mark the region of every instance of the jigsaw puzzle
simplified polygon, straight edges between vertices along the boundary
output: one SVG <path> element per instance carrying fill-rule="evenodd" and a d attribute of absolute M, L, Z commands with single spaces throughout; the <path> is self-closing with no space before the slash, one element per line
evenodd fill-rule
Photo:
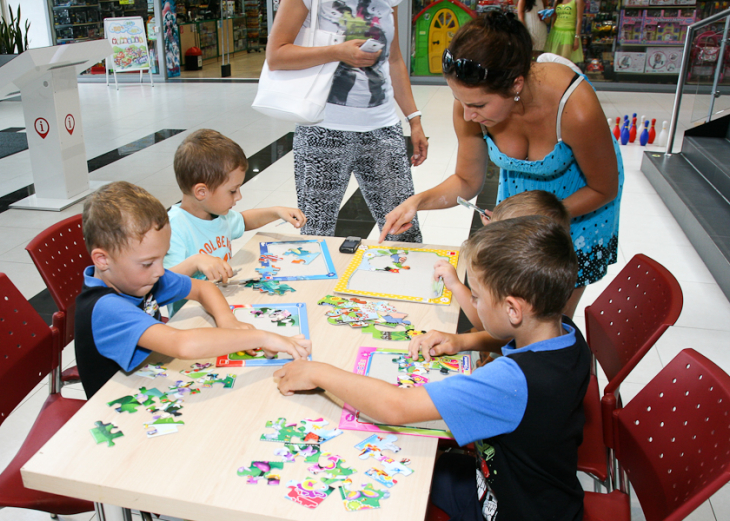
<path fill-rule="evenodd" d="M 376 245 L 360 245 L 347 269 L 335 286 L 335 292 L 339 293 L 444 305 L 451 304 L 451 292 L 441 284 L 434 284 L 433 275 L 433 267 L 437 260 L 446 260 L 456 268 L 458 263 L 459 252 L 455 250 L 444 250 L 421 248 L 392 248 Z"/>
<path fill-rule="evenodd" d="M 215 366 L 213 364 L 209 363 L 202 364 L 198 363 L 194 363 L 189 370 L 183 370 L 179 372 L 183 375 L 193 379 L 198 379 L 215 370 Z"/>
<path fill-rule="evenodd" d="M 262 267 L 255 270 L 266 280 L 279 281 L 336 279 L 337 275 L 325 240 L 293 240 L 291 241 L 264 242 L 260 243 L 260 254 L 259 261 Z"/>
<path fill-rule="evenodd" d="M 137 412 L 137 408 L 141 406 L 149 406 L 154 403 L 154 399 L 144 394 L 141 393 L 134 396 L 125 396 L 107 403 L 109 406 L 114 407 L 116 411 L 120 413 L 124 412 L 133 413 Z"/>
<path fill-rule="evenodd" d="M 274 452 L 275 455 L 282 457 L 284 462 L 294 462 L 297 455 L 304 457 L 304 461 L 308 463 L 317 463 L 320 457 L 321 451 L 320 445 L 314 444 L 287 444 L 282 448 L 276 449 Z"/>
<path fill-rule="evenodd" d="M 239 321 L 252 324 L 258 329 L 278 334 L 284 336 L 293 336 L 302 333 L 308 340 L 309 336 L 309 330 L 306 305 L 302 303 L 289 303 L 285 304 L 250 304 L 231 306 L 236 317 Z M 267 365 L 282 365 L 292 360 L 291 354 L 282 353 L 268 360 L 261 349 L 256 349 L 253 355 L 241 351 L 218 357 L 215 364 L 219 367 L 237 367 Z"/>
<path fill-rule="evenodd" d="M 467 375 L 471 373 L 471 359 L 469 355 L 435 357 L 427 364 L 422 357 L 415 361 L 407 357 L 408 352 L 404 350 L 368 347 L 359 347 L 353 373 L 361 375 L 366 375 L 377 378 L 400 387 L 420 386 L 428 382 L 439 381 L 454 375 Z M 403 433 L 446 438 L 453 438 L 443 420 L 430 421 L 404 425 L 388 425 L 377 422 L 356 410 L 345 403 L 339 424 L 340 429 L 356 430 L 380 433 Z"/>
<path fill-rule="evenodd" d="M 355 448 L 361 451 L 359 458 L 362 459 L 366 459 L 371 456 L 379 456 L 385 449 L 394 453 L 400 452 L 401 448 L 393 443 L 397 440 L 397 436 L 390 434 L 374 434 L 356 445 Z"/>
<path fill-rule="evenodd" d="M 267 441 L 278 442 L 288 444 L 321 444 L 343 433 L 340 429 L 323 429 L 329 422 L 321 418 L 314 420 L 310 419 L 306 419 L 293 423 L 287 423 L 285 418 L 280 418 L 275 421 L 266 421 L 266 427 L 274 429 L 273 432 L 266 433 L 261 435 L 261 441 Z"/>
<path fill-rule="evenodd" d="M 380 508 L 380 501 L 390 497 L 390 491 L 375 489 L 371 483 L 361 485 L 359 490 L 354 489 L 352 482 L 350 479 L 344 481 L 342 485 L 339 489 L 346 510 L 351 511 L 367 510 Z"/>
<path fill-rule="evenodd" d="M 114 423 L 104 423 L 101 421 L 95 421 L 95 428 L 89 429 L 92 435 L 97 444 L 107 442 L 109 447 L 115 446 L 114 439 L 120 437 L 124 436 L 124 435 Z M 114 429 L 118 429 L 113 432 L 111 431 Z"/>
<path fill-rule="evenodd" d="M 313 509 L 320 505 L 334 490 L 335 488 L 311 477 L 302 481 L 292 480 L 287 483 L 289 490 L 286 497 L 294 502 L 311 509 Z"/>
<path fill-rule="evenodd" d="M 237 476 L 247 476 L 247 484 L 256 484 L 264 480 L 266 481 L 267 485 L 280 485 L 280 475 L 276 472 L 283 469 L 283 462 L 253 461 L 248 468 L 246 467 L 240 467 L 237 471 Z"/>
<path fill-rule="evenodd" d="M 244 287 L 248 287 L 270 295 L 283 295 L 287 292 L 295 292 L 296 290 L 290 286 L 274 280 L 258 280 L 251 280 L 241 285 Z"/>
<path fill-rule="evenodd" d="M 321 456 L 326 459 L 324 464 L 320 463 L 310 466 L 307 470 L 312 474 L 318 476 L 323 483 L 332 486 L 336 483 L 344 480 L 357 471 L 345 465 L 345 460 L 338 456 L 325 453 Z"/>
<path fill-rule="evenodd" d="M 138 376 L 153 379 L 157 377 L 167 377 L 167 368 L 161 365 L 148 364 L 133 373 L 134 376 Z"/>
<path fill-rule="evenodd" d="M 374 459 L 380 462 L 385 470 L 374 467 L 366 471 L 365 474 L 373 479 L 389 488 L 397 484 L 395 477 L 396 474 L 401 474 L 404 476 L 408 476 L 413 473 L 413 470 L 406 466 L 411 462 L 406 458 L 401 459 L 399 462 L 382 454 L 371 453 Z"/>

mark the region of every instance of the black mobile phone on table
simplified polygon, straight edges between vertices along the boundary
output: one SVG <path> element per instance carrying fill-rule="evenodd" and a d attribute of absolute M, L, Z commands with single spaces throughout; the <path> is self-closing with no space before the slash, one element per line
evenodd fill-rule
<path fill-rule="evenodd" d="M 347 253 L 351 254 L 354 253 L 361 242 L 361 237 L 349 236 L 343 242 L 339 248 L 340 253 Z"/>

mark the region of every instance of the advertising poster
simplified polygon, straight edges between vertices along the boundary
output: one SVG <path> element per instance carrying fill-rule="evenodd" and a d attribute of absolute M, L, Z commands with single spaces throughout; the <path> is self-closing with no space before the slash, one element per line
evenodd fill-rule
<path fill-rule="evenodd" d="M 176 8 L 176 0 L 163 0 L 162 7 L 163 31 L 164 51 L 168 77 L 176 77 L 180 75 L 180 65 L 181 61 L 179 27 L 177 23 Z"/>
<path fill-rule="evenodd" d="M 126 18 L 108 18 L 104 20 L 104 28 L 106 37 L 112 47 L 112 55 L 113 67 L 116 72 L 126 72 L 144 70 L 148 70 L 150 66 L 150 61 L 144 22 L 141 17 L 130 17 Z"/>

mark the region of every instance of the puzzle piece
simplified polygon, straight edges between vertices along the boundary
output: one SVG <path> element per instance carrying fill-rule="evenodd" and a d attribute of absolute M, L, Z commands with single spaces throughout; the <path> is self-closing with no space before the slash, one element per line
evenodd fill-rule
<path fill-rule="evenodd" d="M 317 463 L 320 457 L 321 451 L 320 445 L 312 444 L 313 445 L 305 444 L 287 444 L 283 447 L 285 448 L 275 449 L 274 454 L 283 458 L 284 462 L 294 462 L 297 455 L 298 456 L 303 456 L 306 463 Z"/>
<path fill-rule="evenodd" d="M 386 471 L 374 467 L 365 471 L 365 475 L 369 477 L 388 488 L 392 488 L 397 482 L 392 475 L 391 475 Z"/>
<path fill-rule="evenodd" d="M 402 449 L 393 443 L 397 440 L 397 436 L 390 434 L 374 434 L 354 446 L 361 451 L 359 457 L 361 459 L 366 459 L 371 456 L 377 457 L 382 451 L 387 450 L 396 453 Z"/>
<path fill-rule="evenodd" d="M 108 442 L 108 447 L 111 447 L 115 445 L 113 439 L 124 436 L 124 435 L 114 423 L 104 423 L 101 421 L 95 421 L 95 428 L 89 429 L 92 435 L 97 444 L 104 442 Z M 113 429 L 117 429 L 116 431 L 112 432 Z"/>
<path fill-rule="evenodd" d="M 298 258 L 291 261 L 294 263 L 300 263 L 309 264 L 320 255 L 320 252 L 313 253 L 300 247 L 298 248 L 292 248 L 285 252 L 284 255 L 292 255 Z"/>
<path fill-rule="evenodd" d="M 334 490 L 334 488 L 313 478 L 308 478 L 302 481 L 291 480 L 287 484 L 289 491 L 285 497 L 299 504 L 308 508 L 313 509 L 320 505 Z"/>
<path fill-rule="evenodd" d="M 345 461 L 339 456 L 328 453 L 321 454 L 326 458 L 325 464 L 317 463 L 306 469 L 312 474 L 319 475 L 322 482 L 329 485 L 333 485 L 337 482 L 345 480 L 347 476 L 354 474 L 356 470 L 344 465 Z"/>
<path fill-rule="evenodd" d="M 283 462 L 253 461 L 248 468 L 244 467 L 240 467 L 237 471 L 238 476 L 247 476 L 247 484 L 255 484 L 264 479 L 268 485 L 280 485 L 280 475 L 275 471 L 283 469 Z"/>
<path fill-rule="evenodd" d="M 273 295 L 275 294 L 282 295 L 288 291 L 295 292 L 296 290 L 288 285 L 280 283 L 279 281 L 267 280 L 263 280 L 259 281 L 253 281 L 244 285 L 246 287 L 250 287 L 255 290 Z"/>
<path fill-rule="evenodd" d="M 411 464 L 409 459 L 404 458 L 399 462 L 382 454 L 374 455 L 374 458 L 382 464 L 385 470 L 374 467 L 365 472 L 366 475 L 389 488 L 397 484 L 395 477 L 396 474 L 401 474 L 404 476 L 410 476 L 414 471 L 405 465 Z"/>
<path fill-rule="evenodd" d="M 139 394 L 135 396 L 125 396 L 107 403 L 111 406 L 119 405 L 114 409 L 120 413 L 124 412 L 133 413 L 137 412 L 137 407 L 142 405 L 149 406 L 153 404 L 154 400 L 143 394 Z"/>
<path fill-rule="evenodd" d="M 209 388 L 213 386 L 213 384 L 222 383 L 224 388 L 232 388 L 235 382 L 237 375 L 233 374 L 229 374 L 221 379 L 217 373 L 209 373 L 202 378 L 197 380 L 198 383 L 202 383 L 204 388 Z"/>
<path fill-rule="evenodd" d="M 180 371 L 180 373 L 190 378 L 194 379 L 198 379 L 215 370 L 215 366 L 211 363 L 207 363 L 203 364 L 196 363 L 192 365 L 190 370 L 186 370 Z"/>
<path fill-rule="evenodd" d="M 397 381 L 396 386 L 405 388 L 418 387 L 423 385 L 429 381 L 426 377 L 414 374 L 410 375 L 397 375 Z"/>
<path fill-rule="evenodd" d="M 370 483 L 366 484 L 360 486 L 360 490 L 353 490 L 352 480 L 346 480 L 340 488 L 340 493 L 346 510 L 350 511 L 354 511 L 380 508 L 380 501 L 390 497 L 390 493 L 386 490 L 375 489 Z"/>
<path fill-rule="evenodd" d="M 254 269 L 259 273 L 261 277 L 265 279 L 269 279 L 273 278 L 279 270 L 281 269 L 273 265 L 269 266 L 264 266 L 260 268 Z"/>
<path fill-rule="evenodd" d="M 133 373 L 134 376 L 138 376 L 146 378 L 153 379 L 157 377 L 167 377 L 167 368 L 160 365 L 148 364 Z"/>
<path fill-rule="evenodd" d="M 327 430 L 322 428 L 329 423 L 322 419 L 313 420 L 305 419 L 298 423 L 291 423 L 287 424 L 285 418 L 280 418 L 275 421 L 266 421 L 266 427 L 275 429 L 273 433 L 265 433 L 260 437 L 261 441 L 270 441 L 291 444 L 295 443 L 304 444 L 320 444 L 325 442 L 342 433 L 340 429 Z"/>

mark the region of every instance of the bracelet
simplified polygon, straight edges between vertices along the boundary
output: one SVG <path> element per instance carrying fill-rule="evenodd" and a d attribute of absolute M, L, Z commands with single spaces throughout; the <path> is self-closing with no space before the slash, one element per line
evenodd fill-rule
<path fill-rule="evenodd" d="M 579 40 L 580 36 L 576 34 L 575 37 L 577 40 L 578 38 Z"/>
<path fill-rule="evenodd" d="M 414 118 L 422 116 L 422 115 L 421 111 L 418 110 L 406 116 L 406 117 L 409 122 Z"/>

